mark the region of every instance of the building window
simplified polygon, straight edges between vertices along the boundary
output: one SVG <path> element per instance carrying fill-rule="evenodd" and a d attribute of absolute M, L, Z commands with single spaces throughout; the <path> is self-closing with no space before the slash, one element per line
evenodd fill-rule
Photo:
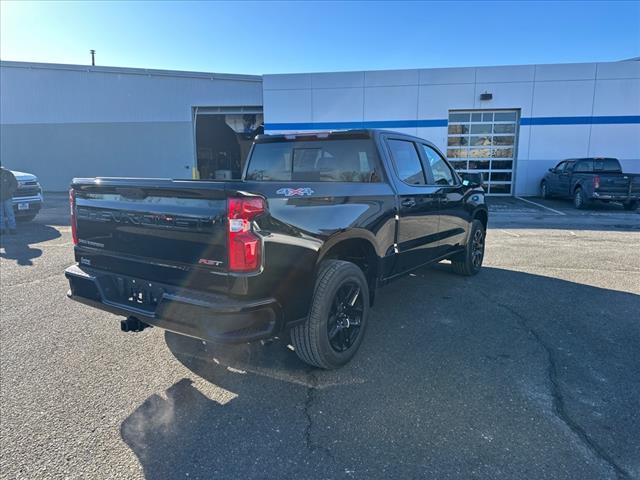
<path fill-rule="evenodd" d="M 518 111 L 514 110 L 508 111 L 504 110 L 490 111 L 450 111 L 449 115 L 447 149 L 447 157 L 454 168 L 460 172 L 466 172 L 483 173 L 484 178 L 489 194 L 500 195 L 509 195 L 513 193 L 513 174 L 517 143 Z"/>

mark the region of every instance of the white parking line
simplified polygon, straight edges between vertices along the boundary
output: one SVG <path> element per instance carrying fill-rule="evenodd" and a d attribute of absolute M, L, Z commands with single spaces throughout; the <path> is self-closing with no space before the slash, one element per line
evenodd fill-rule
<path fill-rule="evenodd" d="M 515 198 L 516 198 L 524 202 L 532 204 L 540 207 L 553 212 L 559 215 L 561 215 L 565 216 L 566 214 L 560 211 L 546 206 L 539 203 L 528 200 L 521 197 L 516 196 Z"/>

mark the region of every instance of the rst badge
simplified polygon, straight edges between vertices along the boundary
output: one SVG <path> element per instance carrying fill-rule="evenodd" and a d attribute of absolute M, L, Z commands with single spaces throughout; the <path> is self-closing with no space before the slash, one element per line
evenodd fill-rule
<path fill-rule="evenodd" d="M 197 264 L 211 266 L 215 266 L 217 267 L 223 265 L 223 262 L 221 261 L 214 260 L 210 259 L 200 258 Z"/>
<path fill-rule="evenodd" d="M 307 187 L 302 187 L 300 188 L 282 188 L 276 191 L 276 194 L 280 195 L 284 195 L 285 197 L 304 196 L 308 196 L 313 194 L 315 192 L 311 188 Z"/>

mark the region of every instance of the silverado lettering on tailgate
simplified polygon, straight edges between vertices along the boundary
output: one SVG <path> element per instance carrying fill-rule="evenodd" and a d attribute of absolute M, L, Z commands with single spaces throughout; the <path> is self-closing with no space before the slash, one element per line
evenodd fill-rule
<path fill-rule="evenodd" d="M 168 214 L 146 213 L 126 211 L 78 207 L 77 212 L 78 220 L 106 223 L 129 224 L 154 228 L 158 228 L 201 231 L 211 229 L 216 222 L 215 217 L 190 217 Z"/>

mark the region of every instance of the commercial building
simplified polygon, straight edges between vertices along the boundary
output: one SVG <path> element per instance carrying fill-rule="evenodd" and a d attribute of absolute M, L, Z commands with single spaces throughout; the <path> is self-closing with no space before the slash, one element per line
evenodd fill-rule
<path fill-rule="evenodd" d="M 459 170 L 483 171 L 491 194 L 514 195 L 536 195 L 542 174 L 561 159 L 588 156 L 617 156 L 626 170 L 640 173 L 640 60 L 620 62 L 347 72 L 255 76 L 87 66 L 4 62 L 0 64 L 0 158 L 8 167 L 37 174 L 47 190 L 64 190 L 73 176 L 133 176 L 227 178 L 238 177 L 252 137 L 263 130 L 270 133 L 356 128 L 384 128 L 408 133 L 434 141 Z"/>

